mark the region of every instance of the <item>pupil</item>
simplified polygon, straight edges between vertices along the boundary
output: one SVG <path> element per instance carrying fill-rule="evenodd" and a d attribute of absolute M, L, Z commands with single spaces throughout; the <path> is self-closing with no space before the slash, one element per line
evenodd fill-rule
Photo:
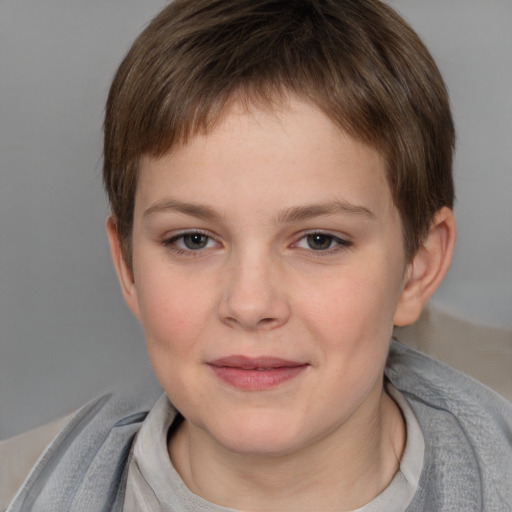
<path fill-rule="evenodd" d="M 184 243 L 187 248 L 191 249 L 195 249 L 195 250 L 204 248 L 207 244 L 208 238 L 207 236 L 199 233 L 189 234 L 184 237 Z"/>
<path fill-rule="evenodd" d="M 328 249 L 331 245 L 332 241 L 332 237 L 328 235 L 322 234 L 313 234 L 307 236 L 307 242 L 310 248 L 314 250 L 323 250 Z"/>

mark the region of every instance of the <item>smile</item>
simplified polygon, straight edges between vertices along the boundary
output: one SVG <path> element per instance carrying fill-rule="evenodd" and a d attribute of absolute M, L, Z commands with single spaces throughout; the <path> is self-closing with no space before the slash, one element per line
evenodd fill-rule
<path fill-rule="evenodd" d="M 232 356 L 223 358 L 208 363 L 215 375 L 221 380 L 231 386 L 244 391 L 261 391 L 275 387 L 296 377 L 303 373 L 309 365 L 304 363 L 276 358 L 267 357 L 259 358 L 250 358 L 243 356 Z"/>

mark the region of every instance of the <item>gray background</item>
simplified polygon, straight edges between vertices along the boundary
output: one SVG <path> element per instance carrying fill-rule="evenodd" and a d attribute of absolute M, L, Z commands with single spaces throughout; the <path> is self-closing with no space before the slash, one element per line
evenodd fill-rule
<path fill-rule="evenodd" d="M 123 304 L 109 258 L 103 223 L 108 212 L 101 186 L 101 127 L 104 101 L 112 74 L 127 48 L 149 19 L 167 2 L 159 0 L 0 0 L 0 439 L 30 428 L 67 412 L 104 390 L 152 378 L 140 328 Z M 425 40 L 443 72 L 450 91 L 459 136 L 455 169 L 458 199 L 456 213 L 459 229 L 458 246 L 451 271 L 433 300 L 437 306 L 450 313 L 489 325 L 512 328 L 512 182 L 510 140 L 512 132 L 512 2 L 508 0 L 393 0 L 394 4 Z"/>

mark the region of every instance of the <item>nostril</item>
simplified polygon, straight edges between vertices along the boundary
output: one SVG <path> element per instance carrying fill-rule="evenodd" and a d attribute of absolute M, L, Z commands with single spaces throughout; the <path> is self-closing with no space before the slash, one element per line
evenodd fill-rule
<path fill-rule="evenodd" d="M 258 320 L 256 318 L 252 321 L 243 318 L 239 318 L 232 316 L 228 316 L 223 318 L 224 324 L 234 327 L 238 326 L 247 329 L 251 330 L 256 329 L 271 329 L 278 326 L 280 323 L 278 318 L 270 317 L 265 317 Z"/>
<path fill-rule="evenodd" d="M 274 317 L 267 317 L 260 319 L 256 327 L 263 330 L 272 329 L 279 326 L 282 322 L 280 322 L 278 318 Z"/>

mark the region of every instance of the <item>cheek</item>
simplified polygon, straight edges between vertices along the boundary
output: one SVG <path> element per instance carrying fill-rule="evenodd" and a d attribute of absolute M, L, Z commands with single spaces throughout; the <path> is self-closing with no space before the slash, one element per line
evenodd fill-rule
<path fill-rule="evenodd" d="M 186 406 L 190 400 L 190 394 L 200 397 L 204 392 L 199 385 L 201 381 L 197 372 L 200 367 L 199 341 L 208 330 L 206 323 L 208 306 L 204 294 L 198 293 L 195 287 L 181 287 L 178 279 L 172 284 L 161 281 L 153 282 L 147 280 L 139 293 L 141 304 L 141 318 L 149 359 L 157 379 L 175 405 L 180 410 L 186 410 Z M 183 387 L 183 382 L 188 382 L 186 388 Z"/>
<path fill-rule="evenodd" d="M 323 403 L 317 413 L 327 425 L 332 421 L 338 421 L 340 413 L 346 418 L 371 394 L 375 391 L 374 399 L 378 394 L 381 386 L 383 368 L 387 357 L 392 329 L 392 308 L 389 304 L 396 300 L 396 293 L 389 293 L 390 281 L 382 280 L 382 273 L 372 278 L 365 273 L 353 271 L 349 277 L 339 276 L 331 281 L 330 288 L 325 284 L 323 293 L 318 287 L 308 300 L 302 303 L 304 325 L 314 343 L 317 367 L 322 373 L 320 387 L 309 390 L 312 402 L 321 394 Z"/>
<path fill-rule="evenodd" d="M 367 386 L 373 386 L 375 378 L 381 375 L 383 366 L 387 357 L 389 343 L 392 333 L 394 308 L 398 299 L 399 282 L 382 272 L 357 271 L 354 269 L 349 275 L 345 273 L 330 281 L 330 286 L 326 281 L 323 294 L 318 287 L 308 303 L 304 303 L 307 313 L 308 322 L 307 326 L 320 351 L 320 356 L 330 369 L 329 377 L 334 388 L 343 382 L 344 393 L 358 395 L 367 391 Z M 332 396 L 341 396 L 339 392 Z"/>
<path fill-rule="evenodd" d="M 329 283 L 325 283 L 324 289 L 318 288 L 308 296 L 308 300 L 303 303 L 302 307 L 308 311 L 308 316 L 316 327 L 333 333 L 333 339 L 348 335 L 347 343 L 350 339 L 358 343 L 364 340 L 358 338 L 365 338 L 374 339 L 382 336 L 386 337 L 391 332 L 393 316 L 399 294 L 399 287 L 393 281 L 369 276 L 366 272 L 364 275 L 351 272 L 349 276 L 341 276 L 331 279 Z"/>
<path fill-rule="evenodd" d="M 163 273 L 155 272 L 151 275 L 147 274 L 139 281 L 143 284 L 138 288 L 138 293 L 142 324 L 151 358 L 153 351 L 158 355 L 171 354 L 177 357 L 184 355 L 192 350 L 200 333 L 205 327 L 208 312 L 211 308 L 209 299 L 200 283 L 194 283 L 193 279 L 180 277 L 161 279 Z M 152 276 L 159 276 L 155 280 Z"/>

